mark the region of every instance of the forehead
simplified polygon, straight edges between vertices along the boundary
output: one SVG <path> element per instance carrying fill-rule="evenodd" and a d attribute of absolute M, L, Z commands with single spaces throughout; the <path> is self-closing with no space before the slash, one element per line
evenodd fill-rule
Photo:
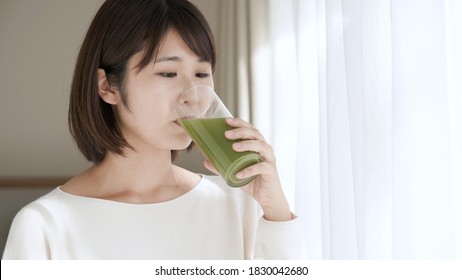
<path fill-rule="evenodd" d="M 169 28 L 166 33 L 165 37 L 159 47 L 156 57 L 155 56 L 156 61 L 164 57 L 169 56 L 177 56 L 184 57 L 182 56 L 191 57 L 199 57 L 186 43 L 176 29 L 172 28 Z"/>
<path fill-rule="evenodd" d="M 176 30 L 172 28 L 166 34 L 164 38 L 160 44 L 157 51 L 154 55 L 150 60 L 149 65 L 153 65 L 157 63 L 168 61 L 178 61 L 191 60 L 201 62 L 210 62 L 199 56 L 188 46 L 181 36 Z M 140 66 L 141 62 L 145 59 L 146 54 L 146 48 L 134 54 L 129 60 L 128 63 L 130 69 L 135 69 L 139 68 L 137 72 L 141 71 L 145 68 Z"/>
<path fill-rule="evenodd" d="M 151 60 L 149 64 L 153 66 L 159 63 L 160 64 L 167 61 L 184 61 L 206 63 L 212 63 L 201 57 L 192 50 L 186 43 L 178 32 L 174 28 L 170 28 L 166 33 L 165 37 L 159 45 L 157 52 Z M 139 70 L 135 72 L 143 71 L 144 67 L 140 69 L 139 65 L 146 55 L 146 50 L 142 50 L 132 56 L 129 60 L 129 69 L 136 70 Z"/>
<path fill-rule="evenodd" d="M 212 66 L 212 71 L 215 67 L 216 61 L 216 53 L 214 39 L 209 26 L 206 20 L 200 12 L 188 1 L 173 1 L 172 6 L 160 17 L 160 22 L 155 21 L 146 26 L 144 31 L 138 30 L 143 34 L 143 40 L 139 46 L 138 51 L 144 50 L 144 55 L 138 66 L 140 70 L 152 63 L 153 59 L 159 56 L 159 51 L 165 52 L 178 47 L 188 52 L 191 51 L 197 55 L 201 61 L 205 61 L 210 62 Z M 189 47 L 184 48 L 185 44 Z M 173 3 L 179 4 L 178 6 Z"/>

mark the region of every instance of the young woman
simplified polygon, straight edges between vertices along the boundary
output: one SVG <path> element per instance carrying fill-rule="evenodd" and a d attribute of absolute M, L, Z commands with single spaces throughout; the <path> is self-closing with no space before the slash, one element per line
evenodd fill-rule
<path fill-rule="evenodd" d="M 70 98 L 69 118 L 70 130 L 81 152 L 94 165 L 68 182 L 23 208 L 13 220 L 3 259 L 251 259 L 255 258 L 284 259 L 301 257 L 301 229 L 298 219 L 291 213 L 279 180 L 272 150 L 257 129 L 248 123 L 237 118 L 227 120 L 232 129 L 226 132 L 228 139 L 242 139 L 234 147 L 236 151 L 254 151 L 260 153 L 264 161 L 242 170 L 241 177 L 257 175 L 256 179 L 242 188 L 229 188 L 220 177 L 195 174 L 173 164 L 177 152 L 191 146 L 191 140 L 175 120 L 174 105 L 179 94 L 196 85 L 207 85 L 213 87 L 213 71 L 215 64 L 215 47 L 210 29 L 202 14 L 188 0 L 106 0 L 96 15 L 83 42 L 76 64 Z M 213 171 L 213 167 L 207 160 L 204 165 Z"/>

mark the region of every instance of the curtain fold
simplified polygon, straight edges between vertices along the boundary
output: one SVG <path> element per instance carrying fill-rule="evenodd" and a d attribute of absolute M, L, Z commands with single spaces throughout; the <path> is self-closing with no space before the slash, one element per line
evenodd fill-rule
<path fill-rule="evenodd" d="M 452 245 L 454 241 L 454 223 L 449 221 L 453 214 L 453 204 L 449 202 L 452 195 L 449 179 L 449 147 L 447 107 L 447 87 L 445 79 L 444 22 L 444 6 L 442 1 L 421 1 L 409 0 L 404 2 L 400 1 L 391 1 L 392 12 L 393 86 L 393 258 L 400 258 L 442 258 L 455 256 Z"/>
<path fill-rule="evenodd" d="M 215 88 L 218 94 L 233 115 L 251 122 L 250 111 L 251 102 L 250 89 L 250 67 L 249 63 L 250 59 L 250 40 L 249 21 L 250 19 L 249 0 L 235 0 L 231 1 L 223 0 L 215 0 L 214 5 L 218 5 L 218 31 L 216 35 L 218 62 L 216 72 L 216 83 Z"/>
<path fill-rule="evenodd" d="M 462 222 L 459 221 L 462 217 L 462 171 L 462 136 L 462 50 L 462 38 L 459 31 L 462 30 L 462 2 L 455 0 L 446 0 L 444 4 L 446 34 L 445 38 L 446 54 L 446 70 L 447 76 L 449 127 L 450 149 L 450 173 L 451 175 L 450 180 L 454 193 L 452 202 L 454 205 L 456 215 L 453 218 L 455 222 L 455 228 L 454 233 L 456 237 L 462 236 Z M 456 255 L 460 260 L 462 257 L 462 238 L 456 238 L 455 249 Z"/>
<path fill-rule="evenodd" d="M 362 225 L 360 258 L 387 259 L 392 258 L 392 183 L 393 140 L 392 113 L 392 51 L 390 18 L 391 20 L 391 7 L 389 1 L 363 1 L 360 8 L 362 12 L 362 21 L 358 23 L 362 36 L 362 73 L 361 82 L 363 86 L 361 97 L 363 106 L 362 108 L 364 129 L 362 133 L 363 161 L 362 167 L 363 187 L 363 208 L 357 214 L 363 213 Z"/>

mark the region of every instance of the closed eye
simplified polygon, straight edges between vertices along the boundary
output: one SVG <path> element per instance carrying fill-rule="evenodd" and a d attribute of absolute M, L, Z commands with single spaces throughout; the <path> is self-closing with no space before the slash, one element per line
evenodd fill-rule
<path fill-rule="evenodd" d="M 177 76 L 177 73 L 173 72 L 163 72 L 159 73 L 159 75 L 165 78 L 173 78 Z"/>
<path fill-rule="evenodd" d="M 197 73 L 196 76 L 198 78 L 207 78 L 211 75 L 210 74 L 205 72 L 206 73 Z"/>

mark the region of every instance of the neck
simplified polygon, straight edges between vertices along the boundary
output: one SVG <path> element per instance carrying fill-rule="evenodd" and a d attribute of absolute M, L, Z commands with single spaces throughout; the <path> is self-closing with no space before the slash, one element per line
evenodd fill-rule
<path fill-rule="evenodd" d="M 159 153 L 147 154 L 141 154 L 131 151 L 124 157 L 108 153 L 102 162 L 96 165 L 89 170 L 99 190 L 99 196 L 106 199 L 136 203 L 159 202 L 169 200 L 179 196 L 189 190 L 193 185 L 187 175 L 188 172 L 172 164 L 170 151 L 163 151 Z"/>
<path fill-rule="evenodd" d="M 123 156 L 121 156 L 110 153 L 106 155 L 102 162 L 97 165 L 98 169 L 110 171 L 119 180 L 125 181 L 128 180 L 132 185 L 134 181 L 138 181 L 139 188 L 151 181 L 152 183 L 160 180 L 164 176 L 172 175 L 173 166 L 171 162 L 171 157 L 169 151 L 154 154 L 138 153 L 132 151 Z M 159 182 L 160 185 L 163 182 Z"/>

